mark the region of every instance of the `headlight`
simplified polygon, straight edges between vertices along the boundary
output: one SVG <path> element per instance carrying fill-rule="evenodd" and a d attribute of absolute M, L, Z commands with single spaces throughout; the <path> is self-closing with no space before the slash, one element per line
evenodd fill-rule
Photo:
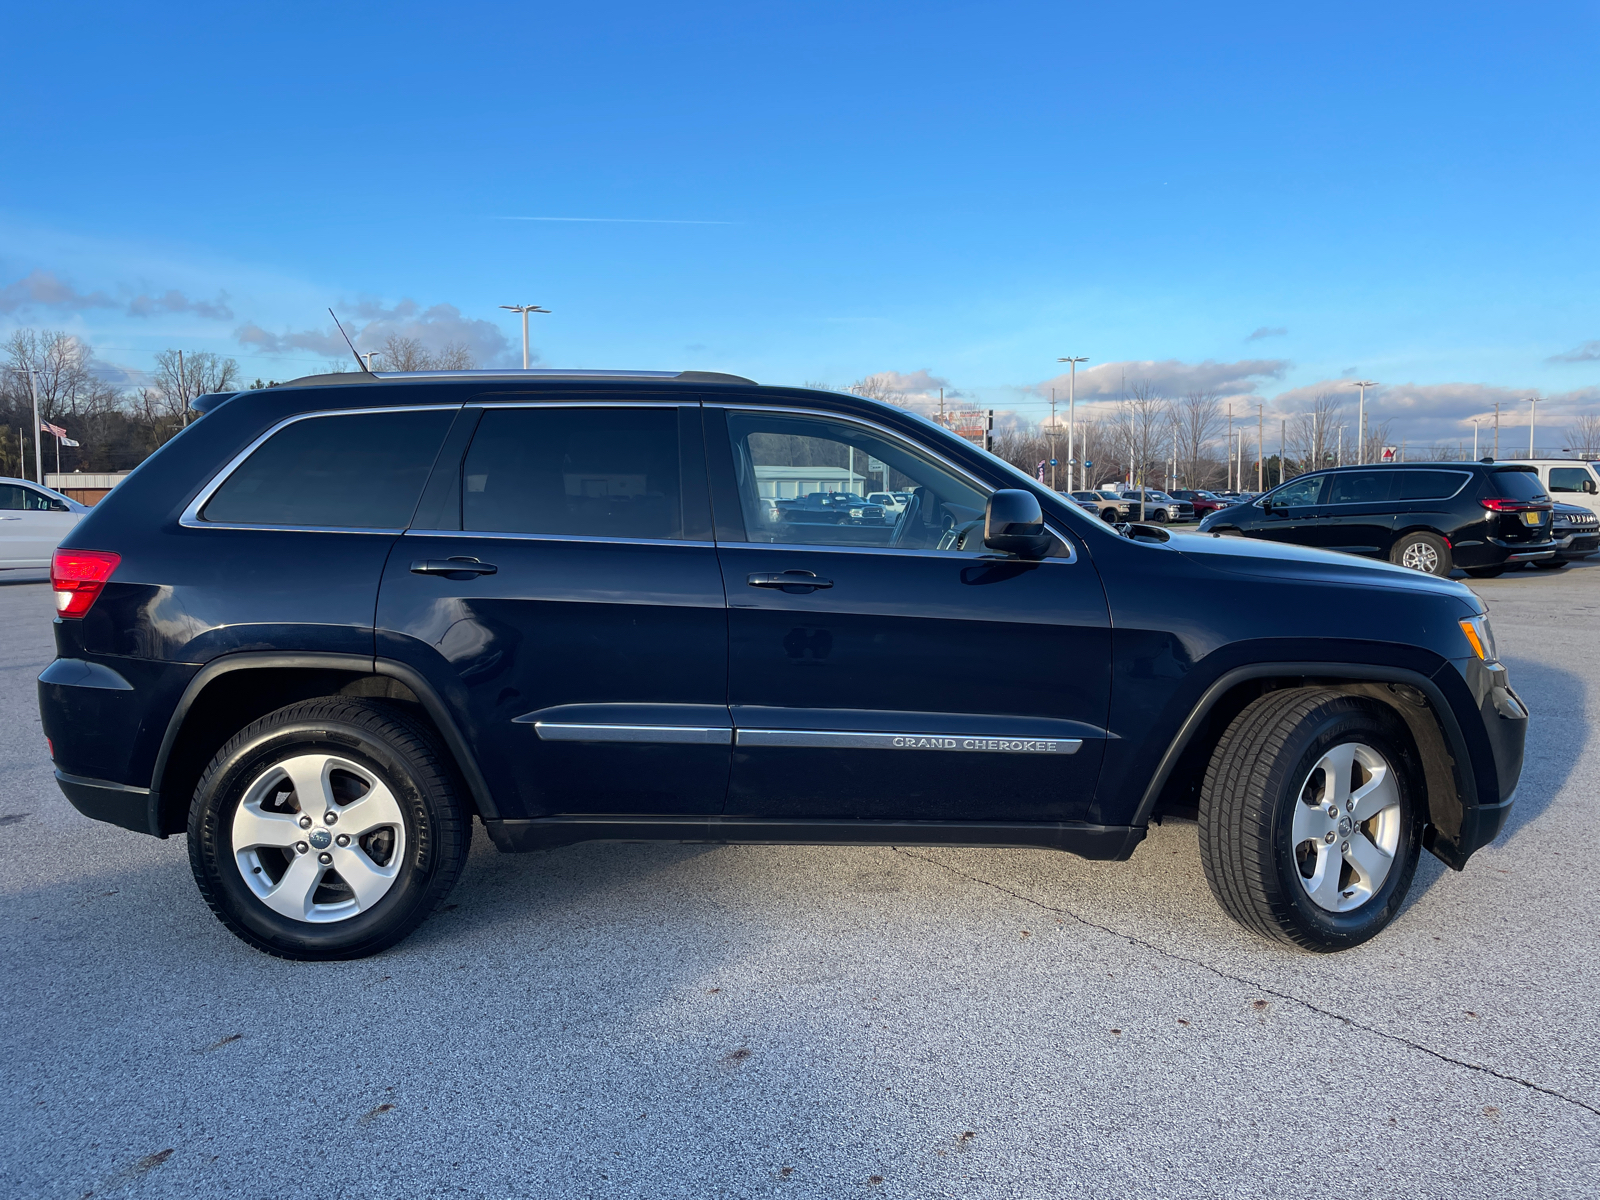
<path fill-rule="evenodd" d="M 1497 651 L 1491 627 L 1486 613 L 1474 617 L 1460 620 L 1459 625 L 1473 651 L 1480 660 L 1492 663 L 1498 661 Z"/>

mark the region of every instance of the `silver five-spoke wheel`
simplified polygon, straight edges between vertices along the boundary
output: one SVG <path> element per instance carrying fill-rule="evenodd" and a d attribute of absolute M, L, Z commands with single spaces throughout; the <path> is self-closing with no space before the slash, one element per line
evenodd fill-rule
<path fill-rule="evenodd" d="M 1292 818 L 1292 837 L 1301 885 L 1315 905 L 1332 912 L 1347 912 L 1360 907 L 1381 889 L 1394 863 L 1402 828 L 1399 791 L 1390 765 L 1378 751 L 1365 744 L 1348 742 L 1329 749 L 1309 772 L 1299 791 Z"/>
<path fill-rule="evenodd" d="M 372 771 L 349 759 L 322 753 L 307 753 L 276 762 L 246 788 L 232 820 L 231 845 L 235 863 L 247 886 L 270 909 L 293 920 L 312 923 L 339 922 L 371 909 L 390 890 L 406 858 L 406 831 L 402 810 L 388 786 Z"/>

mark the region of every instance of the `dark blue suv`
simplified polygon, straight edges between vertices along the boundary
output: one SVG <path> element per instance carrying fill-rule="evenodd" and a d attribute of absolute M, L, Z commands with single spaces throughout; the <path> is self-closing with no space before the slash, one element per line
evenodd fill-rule
<path fill-rule="evenodd" d="M 501 850 L 538 850 L 586 840 L 1052 847 L 1099 859 L 1125 859 L 1162 816 L 1198 819 L 1204 870 L 1221 904 L 1249 928 L 1312 950 L 1342 949 L 1373 935 L 1398 911 L 1423 847 L 1458 869 L 1503 826 L 1520 770 L 1528 714 L 1506 680 L 1481 603 L 1462 585 L 1342 554 L 1103 522 L 970 444 L 903 410 L 863 399 L 702 373 L 478 373 L 321 376 L 195 403 L 203 413 L 78 524 L 54 559 L 57 658 L 39 678 L 40 705 L 60 787 L 83 814 L 159 837 L 186 832 L 195 880 L 221 921 L 255 947 L 291 958 L 343 958 L 381 951 L 424 921 L 461 873 L 475 821 Z M 788 501 L 820 492 L 906 494 L 904 506 L 877 519 L 819 522 Z"/>

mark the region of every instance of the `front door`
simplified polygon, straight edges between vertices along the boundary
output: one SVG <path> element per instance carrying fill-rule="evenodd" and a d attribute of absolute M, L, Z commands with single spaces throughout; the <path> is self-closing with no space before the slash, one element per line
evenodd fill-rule
<path fill-rule="evenodd" d="M 429 679 L 454 710 L 504 818 L 571 814 L 710 814 L 723 807 L 732 734 L 726 704 L 726 620 L 721 578 L 711 535 L 699 407 L 676 397 L 654 404 L 511 399 L 468 405 L 442 453 L 411 530 L 398 541 L 386 567 L 378 605 L 378 656 L 408 664 Z"/>
<path fill-rule="evenodd" d="M 1299 544 L 1315 544 L 1320 499 L 1327 476 L 1319 474 L 1295 478 L 1259 501 L 1261 516 L 1245 532 L 1251 536 Z"/>
<path fill-rule="evenodd" d="M 68 511 L 62 502 L 30 487 L 19 484 L 2 484 L 0 488 L 0 568 L 49 567 L 55 548 L 80 519 L 79 514 Z"/>
<path fill-rule="evenodd" d="M 841 416 L 706 407 L 721 564 L 729 602 L 729 697 L 736 733 L 727 815 L 805 820 L 1071 821 L 1085 818 L 1102 759 L 1109 698 L 1110 632 L 1107 605 L 1098 575 L 1079 547 L 1064 543 L 1055 557 L 1031 563 L 984 550 L 981 527 L 989 486 L 885 430 Z M 899 512 L 866 501 L 875 491 L 909 494 Z"/>

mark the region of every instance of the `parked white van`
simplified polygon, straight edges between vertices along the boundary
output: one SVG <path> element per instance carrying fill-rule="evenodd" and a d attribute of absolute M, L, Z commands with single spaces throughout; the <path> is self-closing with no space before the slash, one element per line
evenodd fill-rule
<path fill-rule="evenodd" d="M 1600 463 L 1568 459 L 1530 459 L 1528 464 L 1537 468 L 1540 479 L 1554 501 L 1584 507 L 1600 515 Z"/>

